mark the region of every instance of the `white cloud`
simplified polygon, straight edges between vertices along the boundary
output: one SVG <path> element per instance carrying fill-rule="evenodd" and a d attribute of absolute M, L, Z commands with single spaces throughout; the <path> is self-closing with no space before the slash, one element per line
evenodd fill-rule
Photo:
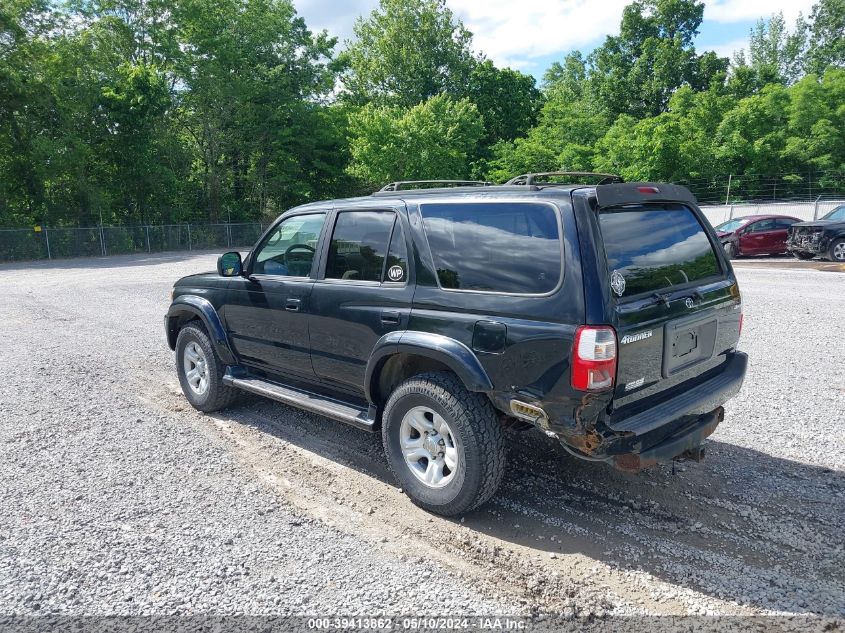
<path fill-rule="evenodd" d="M 705 3 L 705 19 L 723 23 L 731 23 L 749 20 L 755 21 L 760 18 L 767 18 L 782 11 L 787 24 L 791 26 L 800 11 L 806 17 L 810 13 L 815 0 L 712 0 Z"/>
<path fill-rule="evenodd" d="M 607 34 L 617 34 L 623 9 L 631 0 L 524 0 L 516 4 L 513 0 L 447 0 L 448 5 L 474 35 L 474 49 L 485 54 L 498 65 L 524 69 L 549 56 L 561 56 L 571 50 L 588 47 L 601 42 Z M 297 9 L 314 32 L 325 29 L 339 38 L 341 44 L 352 36 L 352 27 L 358 16 L 367 14 L 378 5 L 378 0 L 293 0 Z M 808 16 L 815 0 L 706 0 L 704 19 L 723 24 L 752 21 L 782 11 L 790 27 L 800 11 Z M 705 47 L 729 58 L 736 49 L 747 47 L 747 37 Z"/>
<path fill-rule="evenodd" d="M 524 67 L 534 59 L 579 48 L 603 39 L 605 35 L 617 32 L 624 6 L 631 0 L 604 0 L 600 3 L 589 0 L 548 0 L 540 2 L 522 2 L 517 5 L 511 0 L 448 0 L 448 5 L 462 19 L 469 30 L 473 32 L 476 49 L 482 51 L 498 65 Z"/>
<path fill-rule="evenodd" d="M 547 55 L 563 53 L 603 39 L 606 34 L 617 32 L 623 9 L 629 0 L 548 0 L 515 6 L 513 0 L 447 0 L 448 5 L 474 35 L 474 49 L 488 55 L 497 65 L 518 68 L 530 66 L 533 60 Z M 352 36 L 352 27 L 358 16 L 367 14 L 378 5 L 378 0 L 293 0 L 296 9 L 313 31 L 328 30 L 331 35 L 338 36 L 341 44 Z"/>

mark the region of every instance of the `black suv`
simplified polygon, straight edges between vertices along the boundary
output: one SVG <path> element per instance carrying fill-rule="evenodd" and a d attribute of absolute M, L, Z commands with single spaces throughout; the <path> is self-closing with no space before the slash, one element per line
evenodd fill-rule
<path fill-rule="evenodd" d="M 477 507 L 493 495 L 501 480 L 505 459 L 504 428 L 538 428 L 577 457 L 632 471 L 675 458 L 702 458 L 702 442 L 723 419 L 722 405 L 740 390 L 748 357 L 736 349 L 742 324 L 742 306 L 737 281 L 717 237 L 687 189 L 667 183 L 627 183 L 603 175 L 599 185 L 562 184 L 558 174 L 530 174 L 496 186 L 485 184 L 408 189 L 408 183 L 394 183 L 371 196 L 303 205 L 280 216 L 243 260 L 236 251 L 220 256 L 217 272 L 188 276 L 177 282 L 164 325 L 185 396 L 197 410 L 212 411 L 231 405 L 241 391 L 255 393 L 381 434 L 388 462 L 403 490 L 421 507 L 449 516 Z"/>

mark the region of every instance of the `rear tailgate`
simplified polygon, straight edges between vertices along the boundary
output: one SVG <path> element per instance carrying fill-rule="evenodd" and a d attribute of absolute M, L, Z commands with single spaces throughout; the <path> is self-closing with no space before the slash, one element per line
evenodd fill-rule
<path fill-rule="evenodd" d="M 616 430 L 649 431 L 626 427 L 626 419 L 654 403 L 688 389 L 716 373 L 735 347 L 739 337 L 741 306 L 738 288 L 729 264 L 722 255 L 717 239 L 696 207 L 688 191 L 679 187 L 645 184 L 631 194 L 633 185 L 610 185 L 598 188 L 598 218 L 608 266 L 618 340 L 618 368 L 610 426 Z M 660 191 L 659 195 L 648 194 L 649 188 Z M 603 189 L 612 187 L 617 191 L 603 193 Z"/>

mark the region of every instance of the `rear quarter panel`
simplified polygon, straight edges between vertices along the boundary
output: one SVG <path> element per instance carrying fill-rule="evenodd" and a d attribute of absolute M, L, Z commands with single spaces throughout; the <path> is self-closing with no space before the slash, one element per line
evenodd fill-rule
<path fill-rule="evenodd" d="M 537 296 L 469 291 L 443 290 L 439 286 L 433 260 L 424 232 L 423 221 L 418 204 L 408 202 L 418 272 L 416 289 L 408 329 L 432 332 L 453 338 L 473 349 L 499 395 L 514 394 L 526 401 L 541 403 L 551 416 L 573 417 L 579 395 L 569 387 L 569 358 L 576 328 L 584 319 L 583 288 L 577 230 L 570 202 L 563 198 L 554 201 L 560 215 L 563 244 L 563 263 L 562 280 L 557 289 L 547 296 Z M 506 329 L 502 346 L 494 351 L 482 350 L 477 332 L 486 332 L 490 323 L 494 329 L 503 325 Z M 494 398 L 494 404 L 504 409 L 505 398 Z M 537 202 L 538 198 L 526 197 L 511 200 Z"/>

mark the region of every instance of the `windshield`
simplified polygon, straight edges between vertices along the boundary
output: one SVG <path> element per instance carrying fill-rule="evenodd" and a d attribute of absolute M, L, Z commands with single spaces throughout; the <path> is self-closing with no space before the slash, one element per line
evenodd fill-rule
<path fill-rule="evenodd" d="M 836 208 L 822 218 L 824 220 L 845 220 L 845 206 L 841 206 Z"/>
<path fill-rule="evenodd" d="M 714 227 L 717 231 L 727 232 L 731 232 L 735 231 L 746 223 L 746 218 L 736 218 L 722 223 Z"/>
<path fill-rule="evenodd" d="M 700 222 L 689 208 L 676 204 L 658 206 L 629 207 L 600 210 L 599 218 L 613 289 L 618 296 L 630 296 L 678 285 L 682 285 L 721 275 L 721 269 L 709 238 Z"/>

